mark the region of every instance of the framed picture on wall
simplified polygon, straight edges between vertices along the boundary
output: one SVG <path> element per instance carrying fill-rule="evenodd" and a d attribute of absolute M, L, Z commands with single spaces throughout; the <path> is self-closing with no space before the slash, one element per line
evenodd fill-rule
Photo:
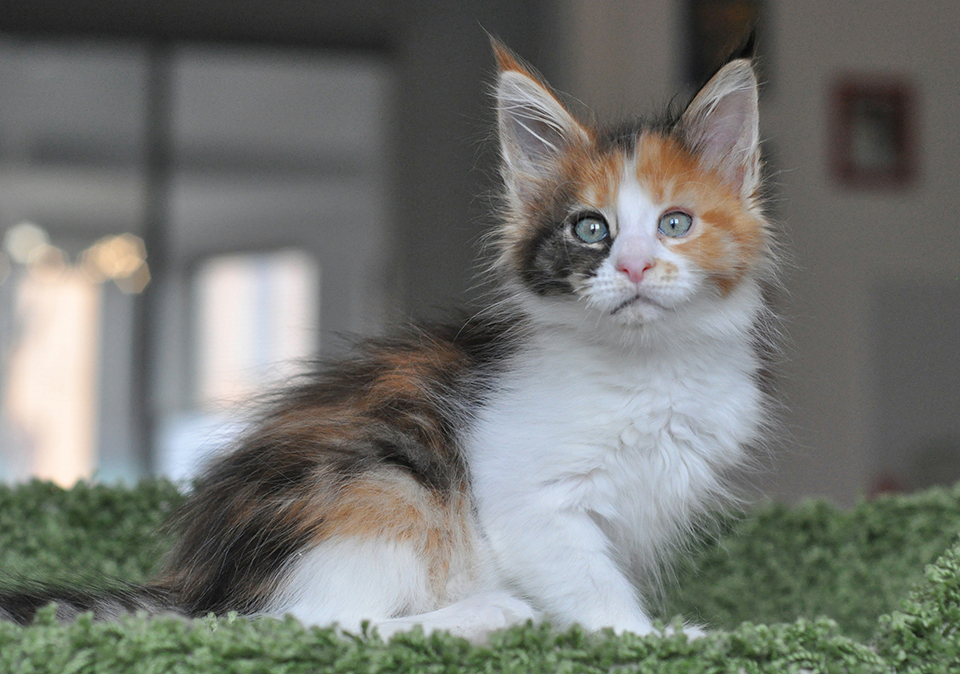
<path fill-rule="evenodd" d="M 832 93 L 831 111 L 830 154 L 833 175 L 840 184 L 853 187 L 874 188 L 899 187 L 911 182 L 915 169 L 912 86 L 900 79 L 872 78 L 847 76 L 836 81 Z"/>

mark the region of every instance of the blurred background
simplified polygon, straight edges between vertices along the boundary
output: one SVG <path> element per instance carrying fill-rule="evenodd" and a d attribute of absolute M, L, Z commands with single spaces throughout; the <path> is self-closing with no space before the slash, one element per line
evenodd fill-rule
<path fill-rule="evenodd" d="M 0 10 L 0 479 L 11 482 L 37 476 L 68 485 L 81 478 L 129 482 L 155 473 L 181 480 L 243 426 L 243 401 L 296 373 L 299 359 L 341 352 L 344 334 L 370 334 L 405 316 L 426 317 L 473 294 L 479 236 L 491 225 L 487 198 L 496 185 L 489 89 L 494 73 L 486 31 L 499 37 L 540 70 L 551 83 L 603 119 L 660 110 L 672 101 L 684 102 L 727 50 L 755 25 L 764 87 L 760 104 L 774 218 L 781 224 L 789 261 L 773 300 L 783 318 L 785 360 L 771 375 L 783 403 L 784 428 L 772 445 L 774 460 L 760 479 L 764 492 L 780 500 L 822 494 L 843 505 L 884 490 L 907 490 L 960 479 L 960 138 L 960 4 L 927 1 L 783 0 L 461 0 L 355 0 L 350 3 L 249 0 L 6 0 Z"/>

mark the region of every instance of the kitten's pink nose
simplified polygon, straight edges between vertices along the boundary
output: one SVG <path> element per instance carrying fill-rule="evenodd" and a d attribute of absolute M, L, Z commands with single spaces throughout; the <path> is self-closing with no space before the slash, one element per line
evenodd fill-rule
<path fill-rule="evenodd" d="M 647 270 L 653 267 L 653 261 L 647 258 L 640 258 L 638 259 L 622 259 L 617 262 L 616 269 L 625 274 L 634 283 L 639 283 Z"/>

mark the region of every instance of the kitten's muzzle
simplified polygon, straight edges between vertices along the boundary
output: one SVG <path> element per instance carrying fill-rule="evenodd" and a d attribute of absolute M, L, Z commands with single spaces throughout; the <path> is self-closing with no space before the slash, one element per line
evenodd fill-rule
<path fill-rule="evenodd" d="M 617 314 L 624 309 L 637 303 L 638 302 L 649 305 L 661 310 L 666 310 L 666 307 L 644 295 L 638 293 L 634 296 L 624 301 L 611 310 L 610 315 L 613 316 Z"/>

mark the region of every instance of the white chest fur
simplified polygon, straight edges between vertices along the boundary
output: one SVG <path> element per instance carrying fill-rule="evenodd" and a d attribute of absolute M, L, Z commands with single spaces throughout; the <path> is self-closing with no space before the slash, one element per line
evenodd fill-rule
<path fill-rule="evenodd" d="M 746 340 L 713 341 L 690 348 L 651 349 L 629 353 L 603 345 L 584 344 L 571 335 L 555 334 L 539 339 L 518 356 L 502 387 L 482 412 L 467 447 L 481 527 L 507 580 L 524 585 L 524 577 L 535 571 L 523 568 L 525 555 L 512 549 L 520 545 L 546 556 L 564 555 L 556 546 L 570 545 L 569 554 L 577 555 L 579 542 L 551 533 L 549 519 L 586 515 L 601 535 L 586 547 L 604 545 L 621 570 L 632 577 L 653 572 L 662 553 L 697 514 L 723 496 L 722 472 L 744 461 L 744 445 L 755 440 L 762 416 L 761 396 L 754 381 L 757 360 Z"/>

